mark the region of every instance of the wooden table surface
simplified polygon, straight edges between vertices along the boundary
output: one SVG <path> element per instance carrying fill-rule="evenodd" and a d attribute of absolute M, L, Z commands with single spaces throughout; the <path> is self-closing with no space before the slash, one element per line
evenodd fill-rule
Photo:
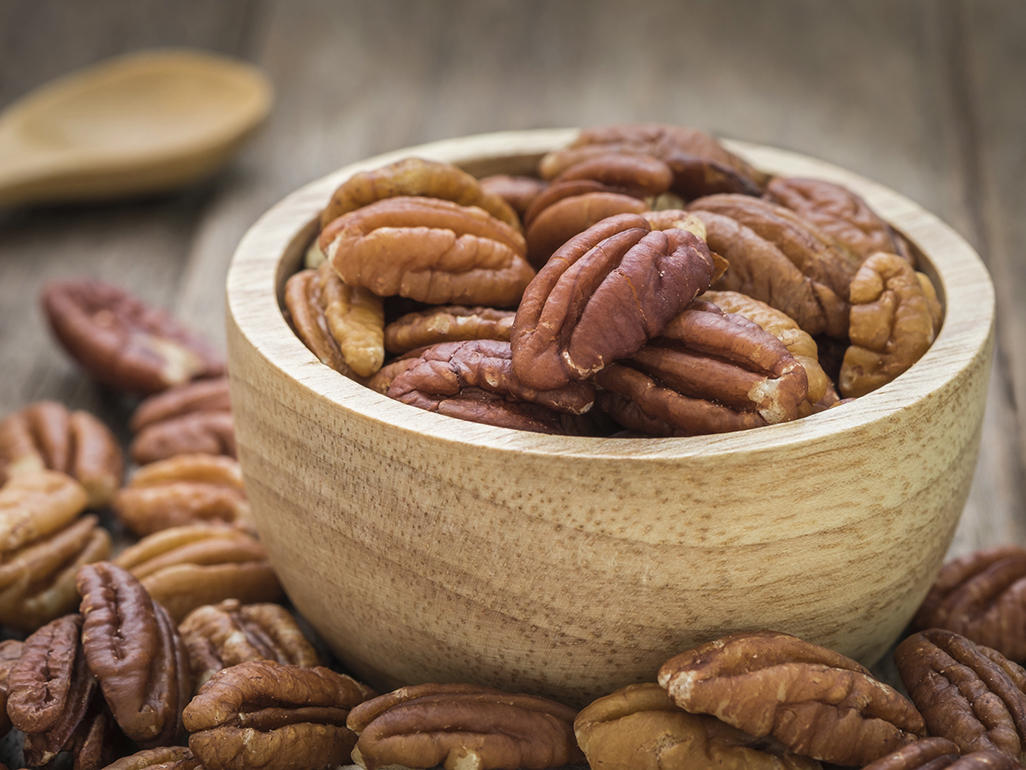
<path fill-rule="evenodd" d="M 59 74 L 115 54 L 156 46 L 188 46 L 218 51 L 254 62 L 266 71 L 278 91 L 271 121 L 226 171 L 206 183 L 173 195 L 98 205 L 0 211 L 0 413 L 41 398 L 58 399 L 122 423 L 131 405 L 86 381 L 51 340 L 36 303 L 37 290 L 49 279 L 83 274 L 125 285 L 147 300 L 172 309 L 223 346 L 224 275 L 241 234 L 267 207 L 301 184 L 355 159 L 432 139 L 510 128 L 550 127 L 647 120 L 692 124 L 729 136 L 793 149 L 843 165 L 906 194 L 948 222 L 977 246 L 995 279 L 998 301 L 997 347 L 977 473 L 953 553 L 1000 542 L 1026 543 L 1026 259 L 1026 91 L 1026 4 L 1021 0 L 813 0 L 741 1 L 498 0 L 273 2 L 261 0 L 92 0 L 87 7 L 50 0 L 0 0 L 0 107 Z"/>

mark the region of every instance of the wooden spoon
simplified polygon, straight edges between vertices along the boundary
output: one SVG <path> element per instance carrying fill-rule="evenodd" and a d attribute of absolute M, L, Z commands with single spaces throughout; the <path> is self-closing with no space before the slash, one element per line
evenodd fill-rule
<path fill-rule="evenodd" d="M 188 51 L 169 50 L 131 54 L 58 79 L 15 102 L 0 115 L 0 205 L 93 199 L 162 190 L 189 183 L 216 170 L 268 115 L 273 92 L 267 79 L 252 66 L 211 54 Z"/>

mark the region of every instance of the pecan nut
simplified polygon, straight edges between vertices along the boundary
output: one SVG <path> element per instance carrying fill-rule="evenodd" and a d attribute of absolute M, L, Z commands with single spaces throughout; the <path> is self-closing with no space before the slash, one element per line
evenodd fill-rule
<path fill-rule="evenodd" d="M 863 259 L 878 251 L 897 253 L 910 262 L 914 260 L 906 240 L 873 211 L 863 199 L 842 185 L 818 179 L 787 177 L 775 177 L 767 185 L 766 194 L 769 199 L 788 208 L 817 227 L 819 231 L 836 241 Z"/>
<path fill-rule="evenodd" d="M 117 760 L 102 770 L 203 770 L 202 765 L 187 747 L 181 746 L 165 746 L 151 749 L 146 749 Z"/>
<path fill-rule="evenodd" d="M 384 359 L 384 308 L 382 299 L 365 288 L 345 283 L 338 277 L 329 261 L 325 261 L 315 270 L 304 270 L 292 276 L 285 286 L 284 301 L 293 327 L 300 338 L 321 362 L 348 376 L 358 378 L 373 375 L 381 366 Z"/>
<path fill-rule="evenodd" d="M 223 361 L 203 342 L 190 333 L 168 314 L 149 307 L 120 288 L 96 281 L 81 280 L 51 283 L 44 288 L 42 302 L 52 330 L 67 352 L 96 380 L 115 389 L 143 393 L 153 393 L 190 380 L 224 374 Z"/>
<path fill-rule="evenodd" d="M 141 403 L 133 414 L 130 425 L 133 436 L 130 452 L 133 460 L 141 465 L 181 454 L 194 453 L 220 454 L 236 457 L 236 447 L 230 407 L 228 382 L 225 377 L 184 384 L 148 398 Z"/>
<path fill-rule="evenodd" d="M 228 599 L 216 605 L 206 605 L 193 610 L 180 624 L 179 629 L 189 657 L 195 687 L 200 687 L 217 671 L 250 660 L 269 660 L 297 666 L 316 666 L 319 661 L 318 654 L 300 629 L 294 617 L 282 606 L 275 604 L 260 604 L 242 605 L 237 599 Z"/>
<path fill-rule="evenodd" d="M 126 736 L 144 745 L 155 746 L 170 743 L 180 733 L 181 723 L 180 714 L 192 691 L 188 663 L 178 631 L 166 610 L 150 596 L 140 582 L 124 570 L 110 563 L 102 562 L 81 568 L 76 579 L 81 596 L 82 630 L 82 646 L 89 669 L 98 681 L 114 719 Z"/>
<path fill-rule="evenodd" d="M 319 242 L 336 272 L 347 285 L 364 287 L 381 297 L 397 295 L 432 304 L 480 304 L 500 307 L 516 305 L 535 272 L 525 259 L 525 242 L 519 231 L 480 208 L 463 206 L 444 199 L 423 197 L 395 197 L 378 201 L 339 217 L 322 231 Z"/>
<path fill-rule="evenodd" d="M 869 257 L 859 269 L 850 286 L 851 309 L 849 335 L 852 344 L 845 352 L 839 379 L 839 390 L 844 397 L 858 397 L 884 385 L 906 370 L 925 353 L 932 343 L 940 326 L 942 311 L 933 286 L 925 275 L 918 273 L 899 255 L 880 252 Z"/>
<path fill-rule="evenodd" d="M 508 341 L 515 313 L 511 311 L 484 307 L 442 306 L 405 314 L 385 327 L 385 347 L 390 353 L 402 354 L 415 349 L 438 343 L 477 339 L 486 339 Z"/>
<path fill-rule="evenodd" d="M 1026 748 L 1026 693 L 1022 689 L 1026 682 L 1026 671 L 995 651 L 981 646 L 953 632 L 942 629 L 928 629 L 906 638 L 895 650 L 894 657 L 903 683 L 922 714 L 931 735 L 947 738 L 957 744 L 961 751 L 993 750 L 1006 753 L 1021 762 Z"/>
<path fill-rule="evenodd" d="M 923 719 L 909 700 L 871 675 L 868 670 L 847 657 L 786 634 L 772 632 L 736 633 L 673 657 L 659 669 L 659 682 L 677 705 L 690 712 L 709 714 L 756 737 L 770 736 L 796 754 L 839 764 L 865 765 L 923 736 Z"/>
<path fill-rule="evenodd" d="M 0 481 L 22 472 L 34 472 L 46 469 L 60 471 L 71 476 L 81 483 L 88 493 L 90 507 L 99 508 L 108 504 L 120 485 L 123 472 L 123 457 L 117 441 L 108 428 L 92 415 L 84 411 L 70 412 L 63 404 L 42 400 L 8 416 L 0 424 Z"/>
<path fill-rule="evenodd" d="M 127 485 L 116 496 L 113 507 L 118 517 L 134 533 L 141 536 L 172 527 L 212 521 L 245 524 L 249 519 L 249 504 L 244 491 L 240 465 L 232 458 L 207 454 L 183 454 L 154 462 L 138 470 Z"/>
<path fill-rule="evenodd" d="M 520 227 L 517 215 L 501 197 L 485 189 L 475 177 L 450 164 L 416 158 L 407 158 L 382 167 L 353 175 L 336 189 L 321 216 L 321 227 L 325 228 L 338 217 L 383 199 L 396 197 L 419 196 L 443 199 L 465 207 L 475 206 L 514 228 Z"/>
<path fill-rule="evenodd" d="M 11 727 L 7 712 L 8 690 L 8 681 L 9 673 L 20 657 L 23 649 L 23 643 L 16 640 L 4 640 L 0 645 L 0 740 L 6 735 Z"/>
<path fill-rule="evenodd" d="M 492 768 L 521 768 L 529 769 L 559 767 L 584 760 L 575 740 L 572 727 L 576 712 L 570 708 L 544 698 L 464 684 L 424 684 L 399 689 L 365 702 L 351 711 L 347 724 L 359 737 L 352 759 L 368 770 L 396 764 L 412 768 L 429 768 L 441 765 L 448 770 L 469 767 L 485 770 Z"/>
<path fill-rule="evenodd" d="M 479 179 L 480 186 L 485 193 L 496 196 L 504 200 L 516 213 L 521 219 L 533 201 L 548 186 L 546 181 L 534 177 L 515 175 L 497 174 Z"/>
<path fill-rule="evenodd" d="M 767 176 L 724 147 L 712 136 L 699 130 L 680 126 L 657 124 L 623 124 L 583 130 L 569 147 L 549 153 L 540 162 L 540 172 L 545 179 L 552 179 L 568 167 L 595 156 L 611 152 L 649 156 L 663 161 L 674 171 L 673 190 L 687 199 L 717 193 L 741 193 L 758 196 L 767 180 Z"/>
<path fill-rule="evenodd" d="M 281 589 L 263 546 L 253 537 L 243 530 L 215 524 L 196 524 L 162 530 L 146 537 L 120 554 L 114 562 L 137 577 L 154 600 L 162 604 L 177 623 L 191 611 L 205 604 L 215 604 L 228 598 L 235 598 L 245 603 L 274 601 L 280 597 Z"/>
<path fill-rule="evenodd" d="M 206 682 L 186 708 L 184 714 L 185 727 L 190 731 L 189 747 L 207 770 L 249 770 L 253 768 L 272 767 L 282 770 L 317 770 L 346 763 L 357 737 L 345 726 L 351 708 L 373 695 L 373 691 L 351 678 L 322 667 L 299 667 L 263 660 L 246 662 L 219 671 Z"/>
<path fill-rule="evenodd" d="M 1014 661 L 1026 661 L 1026 550 L 1015 545 L 978 551 L 944 565 L 913 620 L 913 627 L 920 629 L 935 627 L 955 632 L 977 643 L 994 649 Z"/>
<path fill-rule="evenodd" d="M 607 770 L 661 770 L 674 767 L 709 770 L 818 770 L 820 764 L 814 760 L 795 756 L 709 716 L 690 714 L 677 707 L 659 685 L 653 683 L 629 686 L 594 701 L 581 711 L 574 723 L 576 738 L 591 767 Z"/>
<path fill-rule="evenodd" d="M 529 286 L 518 309 L 511 334 L 514 373 L 526 384 L 539 389 L 555 389 L 573 380 L 586 379 L 610 363 L 638 351 L 699 293 L 710 286 L 716 264 L 703 239 L 704 230 L 698 222 L 682 212 L 661 212 L 658 220 L 628 213 L 608 218 L 571 239 L 554 254 Z"/>
<path fill-rule="evenodd" d="M 799 408 L 807 399 L 807 376 L 804 368 L 776 337 L 740 315 L 724 313 L 715 305 L 698 299 L 668 324 L 662 334 L 626 360 L 607 367 L 594 378 L 604 390 L 598 398 L 603 409 L 626 428 L 656 435 L 691 435 L 730 431 L 793 420 L 799 415 Z"/>
<path fill-rule="evenodd" d="M 862 770 L 1015 770 L 1022 766 L 1007 754 L 991 751 L 980 751 L 960 756 L 958 746 L 944 738 L 933 737 L 920 740 L 869 764 Z"/>
<path fill-rule="evenodd" d="M 76 604 L 75 573 L 81 565 L 107 558 L 111 545 L 110 535 L 98 524 L 98 517 L 91 515 L 78 517 L 86 502 L 86 492 L 77 482 L 60 472 L 42 471 L 37 473 L 19 475 L 0 490 L 0 622 L 27 631 L 32 631 L 52 620 L 73 610 Z"/>

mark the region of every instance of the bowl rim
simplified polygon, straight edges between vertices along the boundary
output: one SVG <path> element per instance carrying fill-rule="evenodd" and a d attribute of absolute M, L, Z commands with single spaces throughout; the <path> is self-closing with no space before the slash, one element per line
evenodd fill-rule
<path fill-rule="evenodd" d="M 230 322 L 266 363 L 315 396 L 357 416 L 400 431 L 489 451 L 526 453 L 563 457 L 674 460 L 742 451 L 747 453 L 806 445 L 847 430 L 863 428 L 890 418 L 932 396 L 977 363 L 992 337 L 995 313 L 993 285 L 978 254 L 957 232 L 908 198 L 852 172 L 813 157 L 765 145 L 723 139 L 724 144 L 763 171 L 791 176 L 811 176 L 844 184 L 862 196 L 885 219 L 912 241 L 933 267 L 933 276 L 945 308 L 944 322 L 934 343 L 919 361 L 890 383 L 848 404 L 790 422 L 730 433 L 684 437 L 608 438 L 541 434 L 480 424 L 438 414 L 398 402 L 352 380 L 317 360 L 292 330 L 282 313 L 278 290 L 284 258 L 309 243 L 320 212 L 337 185 L 354 174 L 412 156 L 465 165 L 537 155 L 571 142 L 579 128 L 491 132 L 445 140 L 404 148 L 352 163 L 299 188 L 266 211 L 244 234 L 232 258 L 226 282 L 226 309 Z"/>

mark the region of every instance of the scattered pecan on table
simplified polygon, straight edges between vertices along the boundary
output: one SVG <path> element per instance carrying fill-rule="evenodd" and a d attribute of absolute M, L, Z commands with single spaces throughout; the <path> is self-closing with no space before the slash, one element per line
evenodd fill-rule
<path fill-rule="evenodd" d="M 132 416 L 130 426 L 133 436 L 129 454 L 137 464 L 142 465 L 177 455 L 191 453 L 223 454 L 235 458 L 236 450 L 227 379 L 222 377 L 183 384 L 149 397 L 139 404 Z"/>

